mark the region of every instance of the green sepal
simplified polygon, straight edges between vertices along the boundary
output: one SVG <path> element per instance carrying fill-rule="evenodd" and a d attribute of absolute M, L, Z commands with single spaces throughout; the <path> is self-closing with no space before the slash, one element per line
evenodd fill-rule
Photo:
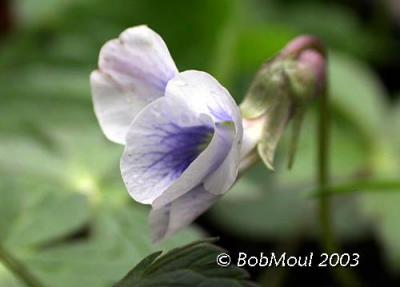
<path fill-rule="evenodd" d="M 247 119 L 254 119 L 266 113 L 274 106 L 278 96 L 287 84 L 287 80 L 285 76 L 284 67 L 281 62 L 274 62 L 274 59 L 273 59 L 266 62 L 258 71 L 243 101 L 240 106 L 242 116 Z"/>
<path fill-rule="evenodd" d="M 257 146 L 258 152 L 262 160 L 267 167 L 272 170 L 274 169 L 273 164 L 275 152 L 280 139 L 285 129 L 290 118 L 291 103 L 289 95 L 285 93 L 281 93 L 280 100 L 275 102 L 269 113 L 263 129 L 262 137 Z"/>
<path fill-rule="evenodd" d="M 316 95 L 316 79 L 311 70 L 290 58 L 283 60 L 276 58 L 264 64 L 258 73 L 250 87 L 245 99 L 240 106 L 243 118 L 252 119 L 265 115 L 266 121 L 263 128 L 263 132 L 257 147 L 258 152 L 265 165 L 270 169 L 273 170 L 274 155 L 278 144 L 288 124 L 289 120 L 293 120 L 293 126 L 292 135 L 289 152 L 289 159 L 288 163 L 289 169 L 293 164 L 294 160 L 301 128 L 302 119 L 309 101 Z"/>

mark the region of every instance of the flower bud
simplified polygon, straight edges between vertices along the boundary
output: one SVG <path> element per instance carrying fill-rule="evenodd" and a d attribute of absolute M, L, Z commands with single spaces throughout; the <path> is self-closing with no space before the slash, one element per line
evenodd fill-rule
<path fill-rule="evenodd" d="M 259 155 L 267 166 L 272 170 L 274 156 L 277 145 L 289 121 L 293 120 L 293 132 L 289 156 L 289 165 L 290 167 L 294 157 L 303 116 L 308 103 L 323 92 L 326 86 L 326 66 L 325 53 L 321 43 L 316 38 L 308 36 L 300 36 L 292 41 L 275 57 L 264 64 L 257 73 L 248 91 L 244 100 L 240 106 L 244 125 L 251 121 L 258 124 L 261 129 L 259 140 L 253 140 L 253 149 L 257 148 Z M 252 131 L 244 132 L 245 137 Z M 247 136 L 254 139 L 253 135 Z"/>

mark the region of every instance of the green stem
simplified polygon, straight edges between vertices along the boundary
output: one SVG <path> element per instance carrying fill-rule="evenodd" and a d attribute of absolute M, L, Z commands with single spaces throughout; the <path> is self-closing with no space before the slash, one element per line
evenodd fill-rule
<path fill-rule="evenodd" d="M 31 273 L 28 270 L 19 260 L 14 257 L 3 248 L 0 243 L 0 260 L 4 265 L 7 269 L 9 269 L 12 273 L 29 287 L 44 287 L 44 285 Z"/>
<path fill-rule="evenodd" d="M 328 93 L 326 92 L 321 95 L 320 103 L 318 129 L 318 187 L 322 194 L 326 192 L 329 181 L 328 173 L 329 174 L 329 134 L 330 127 L 329 118 L 329 104 Z M 321 232 L 321 238 L 325 251 L 332 253 L 335 250 L 333 239 L 332 224 L 330 216 L 331 215 L 329 198 L 325 196 L 321 196 L 319 204 L 319 213 Z"/>
<path fill-rule="evenodd" d="M 329 159 L 330 137 L 330 120 L 329 97 L 326 89 L 321 95 L 320 100 L 318 131 L 318 175 L 317 173 L 318 188 L 323 195 L 328 192 L 329 180 Z M 320 235 L 323 251 L 329 254 L 340 252 L 338 247 L 335 241 L 334 236 L 331 215 L 331 208 L 330 199 L 328 196 L 319 196 L 319 207 Z M 332 268 L 333 274 L 335 278 L 341 286 L 355 287 L 360 285 L 354 275 L 344 268 Z"/>

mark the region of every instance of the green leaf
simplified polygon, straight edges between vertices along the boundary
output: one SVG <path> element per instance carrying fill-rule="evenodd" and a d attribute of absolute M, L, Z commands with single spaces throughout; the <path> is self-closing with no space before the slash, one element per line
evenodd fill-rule
<path fill-rule="evenodd" d="M 150 242 L 147 218 L 149 210 L 134 203 L 126 191 L 121 179 L 118 163 L 122 148 L 109 142 L 104 137 L 95 121 L 82 121 L 78 126 L 73 120 L 65 121 L 68 114 L 85 114 L 86 110 L 76 111 L 74 105 L 65 104 L 63 109 L 57 110 L 58 116 L 54 117 L 37 112 L 33 120 L 40 128 L 41 134 L 0 131 L 1 135 L 6 134 L 0 144 L 0 169 L 2 173 L 0 188 L 0 239 L 12 253 L 29 267 L 33 273 L 49 286 L 64 287 L 109 286 L 124 275 L 135 262 L 156 248 Z M 200 232 L 193 228 L 188 228 L 162 245 L 169 248 L 184 244 L 200 237 Z M 13 275 L 6 273 L 0 273 L 0 286 L 11 286 L 11 281 L 20 286 L 18 281 L 13 280 Z M 0 114 L 0 118 L 8 118 L 11 113 Z M 22 104 L 22 100 L 14 103 Z"/>
<path fill-rule="evenodd" d="M 182 247 L 174 249 L 159 257 L 161 252 L 154 253 L 148 256 L 132 269 L 115 287 L 128 287 L 135 286 L 140 287 L 161 286 L 199 286 L 216 287 L 224 286 L 229 287 L 256 286 L 248 281 L 249 276 L 245 271 L 233 266 L 224 268 L 217 265 L 216 260 L 217 256 L 224 251 L 224 250 L 206 241 L 198 241 Z"/>
<path fill-rule="evenodd" d="M 24 248 L 27 246 L 38 246 L 49 243 L 75 231 L 80 229 L 87 222 L 89 215 L 88 211 L 89 207 L 86 197 L 81 194 L 74 192 L 62 192 L 59 185 L 57 191 L 50 182 L 46 183 L 40 183 L 36 180 L 32 178 L 17 181 L 11 181 L 3 178 L 4 181 L 9 183 L 0 187 L 0 197 L 3 199 L 1 213 L 9 221 L 0 225 L 2 236 L 2 242 L 9 248 Z"/>
<path fill-rule="evenodd" d="M 123 286 L 124 282 L 136 282 L 142 279 L 147 268 L 161 255 L 162 251 L 157 251 L 148 256 L 138 263 L 135 267 L 135 268 L 130 271 L 122 280 L 118 285 L 119 285 Z"/>
<path fill-rule="evenodd" d="M 32 272 L 49 286 L 61 287 L 76 286 L 109 286 L 129 270 L 132 264 L 156 248 L 161 248 L 152 245 L 150 241 L 147 219 L 148 209 L 135 203 L 130 206 L 121 205 L 121 202 L 110 201 L 100 202 L 98 206 L 89 206 L 87 199 L 83 194 L 44 188 L 43 184 L 38 183 L 34 187 L 29 180 L 26 184 L 14 184 L 14 188 L 0 189 L 0 196 L 6 198 L 16 194 L 16 198 L 4 201 L 9 203 L 16 202 L 7 209 L 0 209 L 1 213 L 8 214 L 9 225 L 5 222 L 0 223 L 0 232 L 3 242 L 9 251 L 27 265 Z M 199 238 L 199 232 L 190 227 L 163 244 L 162 248 L 171 248 Z M 12 280 L 9 273 L 0 274 L 0 280 Z M 23 190 L 27 190 L 21 198 L 17 195 Z"/>
<path fill-rule="evenodd" d="M 0 198 L 1 196 L 0 205 L 0 209 L 1 213 L 0 220 L 0 242 L 3 242 L 8 236 L 11 230 L 20 210 L 22 204 L 23 198 L 22 194 L 15 192 L 14 186 L 8 181 L 4 181 L 0 183 Z"/>
<path fill-rule="evenodd" d="M 31 203 L 27 207 L 20 211 L 20 214 L 10 232 L 5 244 L 9 246 L 23 246 L 47 244 L 54 240 L 61 239 L 67 234 L 79 229 L 83 227 L 88 220 L 89 212 L 87 199 L 84 195 L 76 193 L 63 193 L 46 193 L 41 196 Z"/>

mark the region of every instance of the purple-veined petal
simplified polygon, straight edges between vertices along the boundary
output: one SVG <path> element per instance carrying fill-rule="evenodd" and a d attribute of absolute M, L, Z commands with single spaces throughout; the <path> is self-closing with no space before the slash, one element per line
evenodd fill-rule
<path fill-rule="evenodd" d="M 92 93 L 96 115 L 104 133 L 111 140 L 124 145 L 126 133 L 133 119 L 141 109 L 154 100 L 164 95 L 165 88 L 168 81 L 178 73 L 177 69 L 164 42 L 160 36 L 146 26 L 137 26 L 126 30 L 117 38 L 108 42 L 101 48 L 99 59 L 99 70 L 92 73 L 91 78 Z"/>
<path fill-rule="evenodd" d="M 168 187 L 159 197 L 152 202 L 153 207 L 158 208 L 168 204 L 192 189 L 196 186 L 216 170 L 221 164 L 229 153 L 234 135 L 234 132 L 232 128 L 228 126 L 224 127 L 218 126 L 214 126 L 214 135 L 206 149 L 194 160 L 175 182 Z"/>
<path fill-rule="evenodd" d="M 217 125 L 220 124 L 224 125 L 232 123 L 234 127 L 234 135 L 227 156 L 205 180 L 204 185 L 205 189 L 210 192 L 216 194 L 221 194 L 226 192 L 236 180 L 240 158 L 240 149 L 243 133 L 242 122 L 239 109 L 227 90 L 221 85 L 213 77 L 206 73 L 197 71 L 185 71 L 173 78 L 167 85 L 166 94 L 167 97 L 171 96 L 178 97 L 188 103 L 194 113 L 200 114 L 203 113 L 210 115 Z"/>
<path fill-rule="evenodd" d="M 205 211 L 214 203 L 216 202 L 219 197 L 206 191 L 202 185 L 199 185 L 167 205 L 161 207 L 157 209 L 153 207 L 150 214 L 151 237 L 153 242 L 158 242 L 167 238 L 189 224 Z"/>
<path fill-rule="evenodd" d="M 129 193 L 136 201 L 147 204 L 151 203 L 165 192 L 166 196 L 161 200 L 165 203 L 173 200 L 199 184 L 204 177 L 212 172 L 228 153 L 231 140 L 229 130 L 223 132 L 219 129 L 215 133 L 215 127 L 211 117 L 204 115 L 200 116 L 193 114 L 186 104 L 178 98 L 170 97 L 163 97 L 150 104 L 140 112 L 133 122 L 128 132 L 125 150 L 121 160 L 121 171 Z"/>

